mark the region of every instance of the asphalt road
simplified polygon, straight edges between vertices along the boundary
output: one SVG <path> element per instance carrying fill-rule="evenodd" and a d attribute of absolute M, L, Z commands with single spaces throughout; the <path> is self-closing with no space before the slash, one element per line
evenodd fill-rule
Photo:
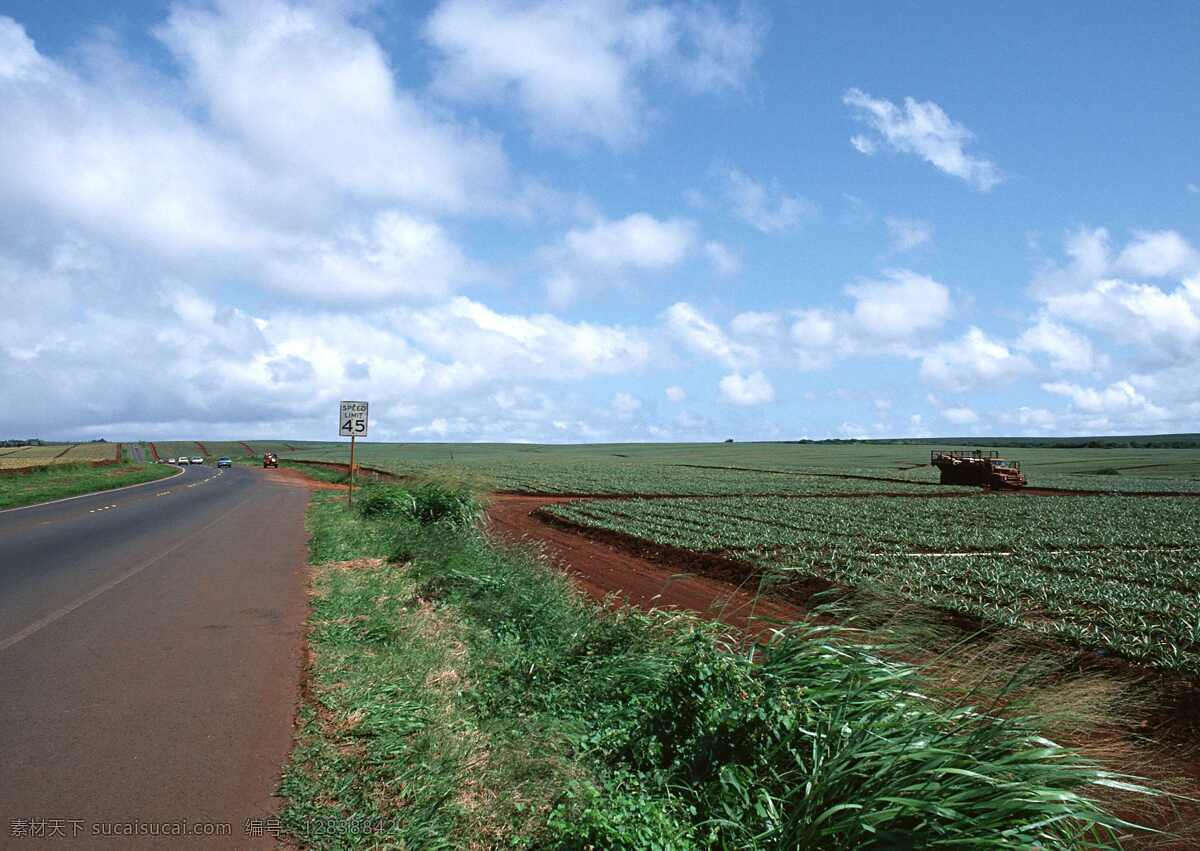
<path fill-rule="evenodd" d="M 305 597 L 305 489 L 270 480 L 260 469 L 189 467 L 183 475 L 139 487 L 0 514 L 0 847 L 40 846 L 48 840 L 20 837 L 22 830 L 63 833 L 58 842 L 78 847 L 273 847 L 272 837 L 247 835 L 271 826 L 278 802 L 272 797 L 289 750 L 300 678 Z M 173 830 L 228 832 L 224 839 L 149 835 L 158 822 Z M 109 831 L 141 831 L 107 840 Z"/>

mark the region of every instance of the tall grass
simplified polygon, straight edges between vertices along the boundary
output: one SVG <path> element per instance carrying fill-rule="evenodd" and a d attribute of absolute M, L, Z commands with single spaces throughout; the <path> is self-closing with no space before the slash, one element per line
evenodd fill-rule
<path fill-rule="evenodd" d="M 462 685 L 450 700 L 461 734 L 447 740 L 438 764 L 404 748 L 367 749 L 370 757 L 329 770 L 324 790 L 357 789 L 334 802 L 348 813 L 380 812 L 381 790 L 359 789 L 360 773 L 392 758 L 401 772 L 420 758 L 433 794 L 427 807 L 392 812 L 411 830 L 435 823 L 459 844 L 568 848 L 720 848 L 1115 847 L 1128 827 L 1093 801 L 1096 791 L 1130 781 L 1107 775 L 1079 755 L 1042 737 L 1037 720 L 1009 706 L 1001 719 L 981 706 L 941 703 L 927 696 L 917 668 L 885 659 L 842 629 L 801 623 L 780 629 L 761 647 L 735 643 L 716 626 L 685 615 L 606 609 L 584 600 L 531 552 L 496 547 L 454 512 L 426 520 L 407 492 L 379 489 L 356 516 L 318 495 L 312 522 L 314 559 L 389 552 L 405 564 L 377 571 L 403 577 L 411 595 L 334 586 L 333 600 L 314 611 L 314 650 L 327 682 L 359 683 L 362 665 L 377 665 L 346 655 L 347 643 L 370 647 L 364 659 L 403 658 L 416 639 L 397 624 L 414 605 L 432 605 L 440 618 L 454 625 L 462 650 L 454 664 Z M 393 698 L 371 703 L 377 725 L 359 729 L 358 738 L 404 730 L 414 691 L 396 688 Z M 488 783 L 486 812 L 463 805 L 462 789 Z M 338 752 L 339 738 L 323 743 Z"/>

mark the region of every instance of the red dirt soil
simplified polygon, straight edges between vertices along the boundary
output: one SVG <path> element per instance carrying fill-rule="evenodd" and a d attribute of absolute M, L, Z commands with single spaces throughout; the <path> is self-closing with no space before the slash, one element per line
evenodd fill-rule
<path fill-rule="evenodd" d="M 327 490 L 344 491 L 348 489 L 347 485 L 316 480 L 305 475 L 303 471 L 293 468 L 278 467 L 274 468 L 264 468 L 263 472 L 271 481 L 281 484 L 296 487 L 302 487 L 312 490 Z"/>
<path fill-rule="evenodd" d="M 253 458 L 256 454 L 252 447 L 244 442 L 238 442 L 244 449 L 247 455 Z"/>
<path fill-rule="evenodd" d="M 765 631 L 775 622 L 796 620 L 804 609 L 788 602 L 756 595 L 754 587 L 737 586 L 708 577 L 681 572 L 630 553 L 612 544 L 543 522 L 534 512 L 541 506 L 570 501 L 570 497 L 524 496 L 497 494 L 486 508 L 491 534 L 508 543 L 537 542 L 553 564 L 566 572 L 590 598 L 604 600 L 612 597 L 645 609 L 686 609 L 754 633 Z"/>
<path fill-rule="evenodd" d="M 161 460 L 155 444 L 152 442 L 148 444 L 150 452 L 153 458 L 156 462 Z"/>
<path fill-rule="evenodd" d="M 194 441 L 200 450 L 202 455 L 206 457 L 210 456 L 211 454 L 203 443 L 199 441 Z"/>

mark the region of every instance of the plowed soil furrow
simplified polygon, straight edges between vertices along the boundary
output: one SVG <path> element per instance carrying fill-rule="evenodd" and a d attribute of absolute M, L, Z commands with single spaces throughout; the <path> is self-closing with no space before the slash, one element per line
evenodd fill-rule
<path fill-rule="evenodd" d="M 743 566 L 715 557 L 687 554 L 692 562 L 707 561 L 706 570 L 723 568 L 730 581 L 684 571 L 680 561 L 656 561 L 648 550 L 645 559 L 601 538 L 601 534 L 584 534 L 566 526 L 548 523 L 535 511 L 544 505 L 568 501 L 569 497 L 495 495 L 487 510 L 491 534 L 508 543 L 537 543 L 554 564 L 568 573 L 589 596 L 600 601 L 611 597 L 644 609 L 687 609 L 753 633 L 768 630 L 773 622 L 797 620 L 803 613 L 802 606 L 757 594 L 753 577 L 747 575 Z"/>

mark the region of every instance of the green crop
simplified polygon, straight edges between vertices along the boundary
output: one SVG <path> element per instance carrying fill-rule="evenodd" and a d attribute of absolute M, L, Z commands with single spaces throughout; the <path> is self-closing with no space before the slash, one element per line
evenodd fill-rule
<path fill-rule="evenodd" d="M 1002 624 L 1025 628 L 1169 669 L 1200 672 L 1200 502 L 1189 498 L 1013 497 L 922 500 L 878 497 L 837 499 L 744 497 L 740 498 L 589 501 L 550 506 L 544 510 L 571 522 L 612 530 L 670 546 L 746 562 L 781 580 L 818 576 L 839 584 L 890 594 Z"/>

